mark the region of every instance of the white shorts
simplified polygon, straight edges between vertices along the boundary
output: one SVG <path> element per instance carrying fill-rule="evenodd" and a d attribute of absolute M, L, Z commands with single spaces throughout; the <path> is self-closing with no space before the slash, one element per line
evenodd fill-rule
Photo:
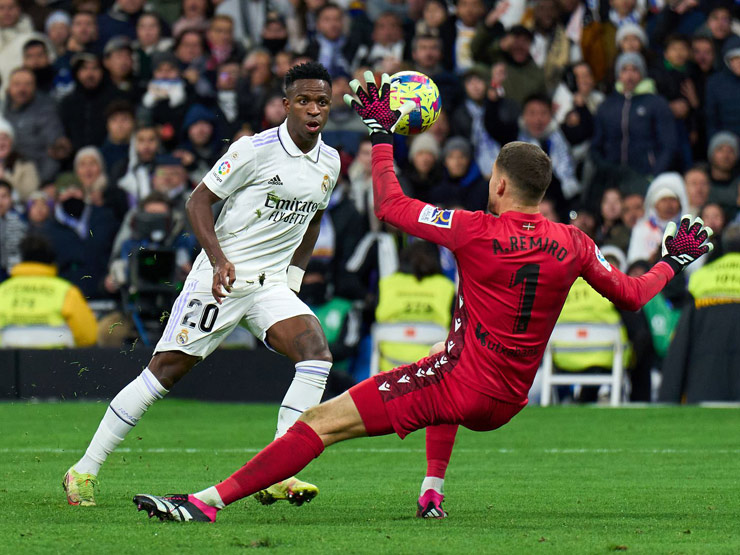
<path fill-rule="evenodd" d="M 300 315 L 313 315 L 311 309 L 290 290 L 286 281 L 266 280 L 263 286 L 255 283 L 239 290 L 234 290 L 218 305 L 211 292 L 213 276 L 211 266 L 200 269 L 193 269 L 186 279 L 182 291 L 175 301 L 166 327 L 153 352 L 178 351 L 204 359 L 216 349 L 219 345 L 240 323 L 264 343 L 268 329 L 278 322 Z"/>

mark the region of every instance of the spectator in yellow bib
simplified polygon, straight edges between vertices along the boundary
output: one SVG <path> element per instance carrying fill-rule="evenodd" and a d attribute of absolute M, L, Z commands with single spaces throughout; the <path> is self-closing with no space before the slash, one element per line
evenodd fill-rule
<path fill-rule="evenodd" d="M 11 277 L 0 285 L 0 347 L 60 348 L 65 347 L 81 347 L 93 345 L 96 340 L 96 320 L 80 290 L 69 282 L 57 276 L 53 250 L 47 240 L 41 236 L 31 235 L 23 239 L 20 246 L 22 261 L 11 269 Z"/>
<path fill-rule="evenodd" d="M 449 327 L 451 319 L 451 309 L 455 291 L 455 284 L 442 274 L 437 246 L 423 241 L 415 241 L 402 251 L 400 257 L 400 270 L 379 280 L 379 299 L 376 311 L 376 321 L 380 323 L 437 324 L 445 329 Z M 426 357 L 431 346 L 399 342 L 389 342 L 385 341 L 380 343 L 380 356 L 379 367 L 380 371 L 387 371 L 400 365 Z"/>

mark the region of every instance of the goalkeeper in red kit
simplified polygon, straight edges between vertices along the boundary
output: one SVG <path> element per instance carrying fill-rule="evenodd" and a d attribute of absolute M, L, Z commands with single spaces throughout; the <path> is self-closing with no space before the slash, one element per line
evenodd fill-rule
<path fill-rule="evenodd" d="M 698 219 L 683 218 L 679 227 L 670 226 L 663 241 L 663 259 L 639 279 L 627 277 L 606 261 L 592 240 L 575 227 L 547 221 L 537 208 L 551 180 L 551 161 L 539 147 L 519 141 L 504 145 L 493 167 L 489 190 L 490 213 L 444 210 L 404 196 L 393 169 L 392 132 L 398 120 L 414 106 L 406 105 L 395 111 L 389 107 L 389 78 L 385 74 L 379 91 L 370 72 L 365 74 L 366 88 L 352 82 L 357 98 L 346 98 L 371 131 L 374 203 L 378 218 L 414 236 L 443 245 L 455 254 L 461 279 L 450 331 L 443 351 L 419 361 L 366 379 L 340 396 L 306 411 L 284 436 L 279 437 L 223 482 L 194 494 L 158 496 L 142 494 L 133 497 L 138 508 L 162 519 L 182 521 L 215 521 L 217 512 L 226 506 L 299 472 L 329 445 L 352 438 L 396 433 L 403 439 L 408 433 L 428 426 L 461 425 L 478 432 L 501 428 L 527 404 L 527 396 L 551 333 L 572 283 L 580 276 L 621 309 L 637 310 L 659 292 L 681 269 L 712 248 L 706 241 L 712 232 Z"/>

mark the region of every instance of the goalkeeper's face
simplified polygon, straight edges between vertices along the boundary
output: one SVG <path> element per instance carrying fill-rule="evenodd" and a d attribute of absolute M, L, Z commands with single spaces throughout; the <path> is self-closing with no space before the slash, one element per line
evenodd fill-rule
<path fill-rule="evenodd" d="M 286 96 L 283 100 L 287 115 L 287 125 L 292 137 L 299 142 L 314 144 L 319 134 L 327 123 L 331 105 L 331 85 L 325 81 L 318 79 L 299 79 L 292 84 L 286 92 Z"/>

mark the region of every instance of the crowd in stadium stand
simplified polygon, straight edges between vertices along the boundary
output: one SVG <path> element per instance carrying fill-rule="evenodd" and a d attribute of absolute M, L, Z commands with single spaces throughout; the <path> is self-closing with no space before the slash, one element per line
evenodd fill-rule
<path fill-rule="evenodd" d="M 188 195 L 233 140 L 280 124 L 284 116 L 281 81 L 290 66 L 311 59 L 325 64 L 333 79 L 333 105 L 322 139 L 340 151 L 343 173 L 326 213 L 302 295 L 320 313 L 336 358 L 352 368 L 375 317 L 387 303 L 382 292 L 398 282 L 400 289 L 387 294 L 401 304 L 407 279 L 387 280 L 404 273 L 430 298 L 429 314 L 437 314 L 438 302 L 449 302 L 449 287 L 429 285 L 434 276 L 456 277 L 454 256 L 440 247 L 434 264 L 408 250 L 413 240 L 379 222 L 373 215 L 369 141 L 363 124 L 342 101 L 351 80 L 369 69 L 379 74 L 413 69 L 429 75 L 439 87 L 444 111 L 429 132 L 414 138 L 395 137 L 398 174 L 406 194 L 442 207 L 485 211 L 491 167 L 502 145 L 515 139 L 540 145 L 553 161 L 553 181 L 540 209 L 549 219 L 576 225 L 596 241 L 616 266 L 636 276 L 658 260 L 664 227 L 685 213 L 699 215 L 714 231 L 714 249 L 675 281 L 640 315 L 622 315 L 633 347 L 633 399 L 650 400 L 649 368 L 659 368 L 682 307 L 693 303 L 686 287 L 693 271 L 724 257 L 722 231 L 740 223 L 740 10 L 737 3 L 715 0 L 353 0 L 0 0 L 0 280 L 23 275 L 34 261 L 21 261 L 24 237 L 46 238 L 60 277 L 74 284 L 94 308 L 99 322 L 98 344 L 117 345 L 156 330 L 174 298 L 166 289 L 182 283 L 199 248 L 183 211 Z M 739 281 L 740 268 L 735 258 L 726 271 Z M 440 315 L 438 324 L 449 324 L 449 314 Z"/>

